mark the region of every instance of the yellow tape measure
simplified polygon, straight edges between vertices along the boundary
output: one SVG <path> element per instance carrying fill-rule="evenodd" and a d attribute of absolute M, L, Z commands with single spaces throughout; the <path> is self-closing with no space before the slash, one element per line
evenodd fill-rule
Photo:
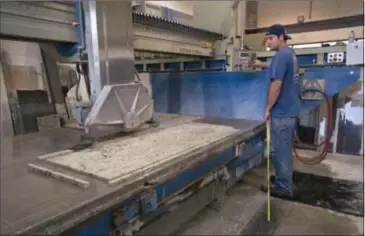
<path fill-rule="evenodd" d="M 270 135 L 270 124 L 268 121 L 266 124 L 266 149 L 267 167 L 267 221 L 270 222 L 271 216 L 270 197 L 270 144 L 271 140 Z"/>

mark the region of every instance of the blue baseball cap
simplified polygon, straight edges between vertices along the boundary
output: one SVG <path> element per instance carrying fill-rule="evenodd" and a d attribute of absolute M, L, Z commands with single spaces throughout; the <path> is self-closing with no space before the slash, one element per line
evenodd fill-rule
<path fill-rule="evenodd" d="M 293 39 L 287 34 L 286 28 L 282 25 L 278 24 L 275 24 L 273 25 L 268 28 L 268 33 L 267 31 L 266 36 L 270 35 L 274 35 L 278 36 L 283 35 L 285 40 Z"/>

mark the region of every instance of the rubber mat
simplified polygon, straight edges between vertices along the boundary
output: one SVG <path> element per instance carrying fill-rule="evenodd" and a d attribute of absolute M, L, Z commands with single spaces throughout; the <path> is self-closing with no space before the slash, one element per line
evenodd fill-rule
<path fill-rule="evenodd" d="M 293 182 L 296 187 L 295 192 L 295 197 L 292 199 L 284 199 L 305 204 L 324 208 L 343 213 L 363 217 L 364 213 L 363 207 L 364 201 L 364 183 L 346 180 L 342 180 L 310 174 L 298 172 L 293 172 Z"/>

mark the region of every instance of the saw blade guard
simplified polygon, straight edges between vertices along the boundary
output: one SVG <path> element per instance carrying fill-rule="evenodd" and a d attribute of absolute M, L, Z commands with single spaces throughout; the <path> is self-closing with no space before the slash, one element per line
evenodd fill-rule
<path fill-rule="evenodd" d="M 85 121 L 85 129 L 86 133 L 91 134 L 91 128 L 101 126 L 117 126 L 120 131 L 132 131 L 138 128 L 145 123 L 153 118 L 154 109 L 153 108 L 153 100 L 147 88 L 141 83 L 136 82 L 134 83 L 123 84 L 105 85 L 94 104 L 88 116 Z"/>

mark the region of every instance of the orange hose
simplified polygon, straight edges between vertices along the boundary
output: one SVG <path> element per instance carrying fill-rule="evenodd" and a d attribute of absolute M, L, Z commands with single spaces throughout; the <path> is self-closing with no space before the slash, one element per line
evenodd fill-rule
<path fill-rule="evenodd" d="M 310 158 L 301 157 L 298 153 L 295 144 L 293 149 L 295 156 L 298 160 L 304 164 L 309 165 L 315 165 L 321 163 L 326 157 L 328 153 L 329 145 L 332 134 L 332 124 L 333 120 L 332 115 L 332 103 L 327 95 L 323 92 L 319 90 L 311 89 L 309 90 L 305 90 L 303 93 L 311 91 L 311 92 L 315 91 L 321 93 L 324 97 L 326 101 L 327 107 L 327 120 L 326 133 L 326 137 L 324 141 L 316 146 L 315 145 L 316 148 L 320 147 L 324 145 L 321 154 Z M 299 143 L 303 144 L 296 135 L 295 136 L 295 140 Z"/>

